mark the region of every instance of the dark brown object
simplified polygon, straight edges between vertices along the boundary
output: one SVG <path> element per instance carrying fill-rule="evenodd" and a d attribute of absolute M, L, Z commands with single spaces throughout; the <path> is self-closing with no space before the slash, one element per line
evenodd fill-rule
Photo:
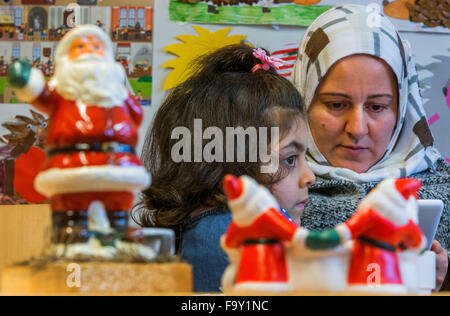
<path fill-rule="evenodd" d="M 219 13 L 216 7 L 212 5 L 208 5 L 208 13 L 217 14 Z"/>
<path fill-rule="evenodd" d="M 433 145 L 434 140 L 425 117 L 422 117 L 415 125 L 413 129 L 414 132 L 418 137 L 421 143 L 425 148 Z"/>
<path fill-rule="evenodd" d="M 17 115 L 14 121 L 3 123 L 2 126 L 8 130 L 11 134 L 3 135 L 0 138 L 2 142 L 12 147 L 23 145 L 25 141 L 29 142 L 26 137 L 30 137 L 29 132 L 34 132 L 35 139 L 34 140 L 33 145 L 42 149 L 43 149 L 43 142 L 46 136 L 48 120 L 41 114 L 30 109 L 31 117 L 32 118 L 21 115 Z M 24 148 L 28 152 L 29 146 L 28 149 Z"/>
<path fill-rule="evenodd" d="M 9 146 L 8 153 L 2 165 L 4 179 L 3 190 L 3 194 L 12 198 L 17 198 L 14 188 L 14 184 L 15 170 L 14 165 L 17 158 L 23 154 L 27 153 L 32 146 L 34 146 L 43 149 L 44 141 L 47 131 L 47 119 L 41 114 L 30 109 L 31 117 L 20 115 L 15 116 L 15 121 L 6 122 L 1 125 L 10 132 L 9 134 L 0 136 L 0 141 Z M 3 197 L 0 204 L 6 203 Z"/>
<path fill-rule="evenodd" d="M 320 53 L 326 46 L 330 41 L 327 35 L 323 30 L 322 28 L 318 28 L 312 35 L 305 49 L 305 53 L 307 54 L 313 64 L 315 62 L 317 58 Z"/>
<path fill-rule="evenodd" d="M 43 56 L 48 58 L 51 57 L 51 48 L 43 48 Z"/>
<path fill-rule="evenodd" d="M 410 13 L 410 20 L 414 22 L 423 22 L 426 26 L 431 27 L 444 26 L 442 27 L 450 28 L 450 0 L 415 0 L 414 5 L 407 3 L 408 8 Z"/>
<path fill-rule="evenodd" d="M 32 131 L 29 131 L 29 132 L 25 138 L 22 143 L 17 144 L 10 153 L 13 158 L 17 158 L 22 154 L 27 153 L 31 147 L 32 147 L 36 140 L 36 133 Z"/>
<path fill-rule="evenodd" d="M 5 175 L 5 183 L 4 190 L 5 190 L 4 194 L 8 196 L 14 196 L 14 160 L 10 159 L 8 159 L 4 161 Z"/>

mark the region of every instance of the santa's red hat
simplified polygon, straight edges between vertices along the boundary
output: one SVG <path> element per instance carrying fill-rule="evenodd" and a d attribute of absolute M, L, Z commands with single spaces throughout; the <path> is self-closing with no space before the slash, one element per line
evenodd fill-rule
<path fill-rule="evenodd" d="M 253 179 L 245 175 L 238 178 L 232 175 L 226 175 L 223 182 L 224 190 L 228 198 L 228 205 L 231 211 L 233 220 L 238 226 L 250 226 L 256 218 L 270 208 L 279 209 L 278 203 L 268 189 L 260 185 Z"/>
<path fill-rule="evenodd" d="M 373 209 L 381 216 L 391 221 L 397 225 L 406 225 L 411 218 L 414 222 L 418 222 L 417 213 L 417 192 L 421 186 L 421 181 L 413 178 L 405 178 L 403 179 L 386 179 L 379 183 L 377 187 L 368 194 L 361 202 L 359 206 L 361 208 L 369 207 Z"/>

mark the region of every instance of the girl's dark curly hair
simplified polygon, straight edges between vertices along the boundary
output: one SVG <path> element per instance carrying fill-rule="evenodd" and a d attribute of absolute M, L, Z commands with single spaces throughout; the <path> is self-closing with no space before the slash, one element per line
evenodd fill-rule
<path fill-rule="evenodd" d="M 281 174 L 274 175 L 260 174 L 260 162 L 226 162 L 226 146 L 223 150 L 224 162 L 174 162 L 171 156 L 171 149 L 180 140 L 171 138 L 172 132 L 176 127 L 187 127 L 194 136 L 194 119 L 202 119 L 202 128 L 217 127 L 225 133 L 226 127 L 265 127 L 280 127 L 280 137 L 289 130 L 299 117 L 305 118 L 302 99 L 299 93 L 289 81 L 277 74 L 274 69 L 251 71 L 260 61 L 253 56 L 253 48 L 245 44 L 238 44 L 225 47 L 203 57 L 194 64 L 194 75 L 172 90 L 157 112 L 152 127 L 148 130 L 142 152 L 142 160 L 152 176 L 152 185 L 141 193 L 140 200 L 133 210 L 133 219 L 143 226 L 167 227 L 175 229 L 195 210 L 202 208 L 225 207 L 227 202 L 222 187 L 222 179 L 226 174 L 249 175 L 268 187 L 279 180 Z M 248 158 L 248 140 L 245 147 Z M 203 146 L 210 141 L 201 140 Z"/>

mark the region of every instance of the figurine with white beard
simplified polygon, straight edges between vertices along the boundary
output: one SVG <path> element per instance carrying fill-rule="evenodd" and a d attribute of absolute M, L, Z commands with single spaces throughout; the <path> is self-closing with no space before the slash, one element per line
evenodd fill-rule
<path fill-rule="evenodd" d="M 347 222 L 339 224 L 334 228 L 320 232 L 306 230 L 289 221 L 279 210 L 278 204 L 267 188 L 262 187 L 249 177 L 243 176 L 238 179 L 228 174 L 224 179 L 224 190 L 228 198 L 228 204 L 232 217 L 232 221 L 226 233 L 221 239 L 221 245 L 231 261 L 222 278 L 222 286 L 225 291 L 261 291 L 276 292 L 289 291 L 364 292 L 394 294 L 419 293 L 418 272 L 415 260 L 424 249 L 427 242 L 418 225 L 417 207 L 417 192 L 421 186 L 421 181 L 412 178 L 396 179 L 385 179 L 361 201 L 352 217 Z M 407 250 L 410 263 L 401 264 L 398 255 Z M 435 267 L 429 266 L 430 271 L 434 271 Z M 417 281 L 410 281 L 413 277 Z"/>
<path fill-rule="evenodd" d="M 88 211 L 92 203 L 103 208 L 118 238 L 124 238 L 128 225 L 128 213 L 134 200 L 134 193 L 150 185 L 150 176 L 135 153 L 135 148 L 138 138 L 138 130 L 143 118 L 143 112 L 140 104 L 125 87 L 126 76 L 122 66 L 113 59 L 113 46 L 109 37 L 99 27 L 92 25 L 82 25 L 71 30 L 60 42 L 55 52 L 55 75 L 49 82 L 45 81 L 40 70 L 32 68 L 27 60 L 20 60 L 10 66 L 8 77 L 10 83 L 16 90 L 18 96 L 49 117 L 48 133 L 45 144 L 49 157 L 34 182 L 36 190 L 49 198 L 52 209 L 56 243 L 70 244 L 84 242 L 89 238 L 88 225 Z"/>

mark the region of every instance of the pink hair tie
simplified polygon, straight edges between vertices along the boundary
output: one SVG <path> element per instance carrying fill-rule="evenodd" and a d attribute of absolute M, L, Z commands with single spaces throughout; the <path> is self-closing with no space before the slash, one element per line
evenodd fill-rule
<path fill-rule="evenodd" d="M 268 70 L 272 67 L 278 70 L 280 66 L 284 65 L 284 61 L 278 58 L 267 56 L 266 52 L 263 49 L 259 48 L 253 50 L 253 54 L 255 57 L 261 61 L 261 63 L 254 66 L 251 71 L 254 72 L 259 69 Z"/>

